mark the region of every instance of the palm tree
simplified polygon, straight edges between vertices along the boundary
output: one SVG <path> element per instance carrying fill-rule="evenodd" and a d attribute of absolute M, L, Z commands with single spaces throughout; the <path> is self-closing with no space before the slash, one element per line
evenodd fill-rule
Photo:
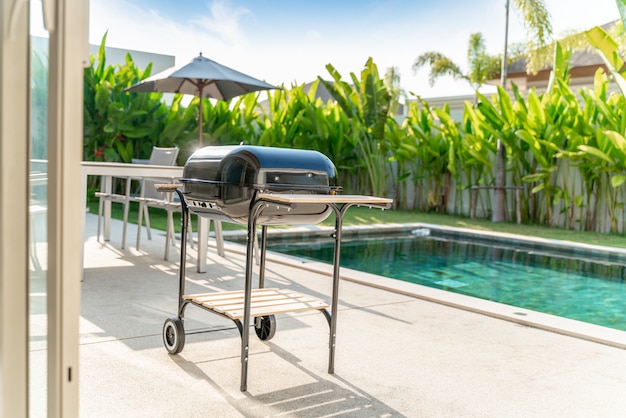
<path fill-rule="evenodd" d="M 547 50 L 544 48 L 552 38 L 552 29 L 550 21 L 550 17 L 543 0 L 513 0 L 514 7 L 522 13 L 524 24 L 528 38 L 526 49 L 529 63 L 528 68 L 538 68 L 537 62 L 542 62 L 546 59 L 538 51 Z M 495 196 L 491 222 L 501 222 L 505 220 L 505 203 L 506 195 L 505 191 L 506 183 L 506 149 L 502 142 L 498 140 L 496 163 Z M 501 64 L 501 86 L 506 89 L 506 82 L 508 59 L 508 31 L 510 4 L 510 0 L 505 0 L 506 17 L 505 22 L 504 51 Z"/>
<path fill-rule="evenodd" d="M 535 73 L 542 67 L 549 57 L 547 57 L 548 51 L 544 47 L 548 45 L 552 39 L 552 28 L 550 20 L 550 15 L 546 8 L 543 0 L 513 0 L 514 7 L 523 15 L 523 20 L 528 38 L 524 49 L 527 54 L 527 67 L 528 71 Z M 508 32 L 510 8 L 510 0 L 505 0 L 505 42 L 501 65 L 501 78 L 502 86 L 506 89 L 506 82 L 508 58 Z"/>
<path fill-rule="evenodd" d="M 415 73 L 425 65 L 430 65 L 429 84 L 432 86 L 438 78 L 445 76 L 450 76 L 458 80 L 466 80 L 476 92 L 487 80 L 491 79 L 498 72 L 499 66 L 499 58 L 488 54 L 486 50 L 485 42 L 481 32 L 470 35 L 468 46 L 468 70 L 465 74 L 459 66 L 443 54 L 438 52 L 433 51 L 427 52 L 417 57 L 412 67 Z"/>

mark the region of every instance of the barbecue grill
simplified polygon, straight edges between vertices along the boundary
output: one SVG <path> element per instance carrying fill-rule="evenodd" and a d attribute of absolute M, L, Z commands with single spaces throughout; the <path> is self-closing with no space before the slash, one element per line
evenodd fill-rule
<path fill-rule="evenodd" d="M 334 361 L 338 299 L 340 248 L 343 216 L 349 207 L 359 205 L 386 209 L 393 200 L 384 198 L 337 194 L 342 189 L 336 185 L 336 170 L 334 165 L 324 154 L 314 151 L 240 145 L 206 147 L 195 152 L 186 162 L 179 185 L 158 185 L 158 190 L 177 192 L 182 206 L 182 237 L 179 272 L 178 315 L 166 320 L 163 327 L 163 339 L 165 347 L 170 354 L 176 354 L 183 350 L 185 339 L 183 320 L 186 307 L 192 305 L 231 320 L 236 324 L 241 336 L 241 391 L 247 391 L 247 376 L 250 320 L 254 317 L 254 331 L 261 340 L 271 340 L 276 330 L 275 314 L 312 310 L 319 310 L 325 317 L 330 327 L 328 373 L 334 373 Z M 326 219 L 331 213 L 335 213 L 335 226 L 333 235 L 335 243 L 332 298 L 330 305 L 325 301 L 286 290 L 265 288 L 264 283 L 267 226 L 281 224 L 316 224 Z M 207 218 L 248 225 L 244 291 L 218 292 L 189 295 L 185 294 L 186 234 L 190 211 Z M 256 289 L 252 289 L 253 263 L 257 225 L 261 225 L 259 284 Z"/>
<path fill-rule="evenodd" d="M 341 189 L 336 186 L 336 169 L 331 160 L 317 151 L 251 146 L 216 146 L 206 147 L 194 153 L 186 163 L 181 181 L 188 205 L 191 211 L 201 216 L 243 224 L 247 224 L 251 205 L 260 193 L 319 194 L 334 194 Z M 306 205 L 300 205 L 288 212 L 279 208 L 271 207 L 264 211 L 257 220 L 258 224 L 266 225 L 287 224 L 316 224 L 326 219 L 332 211 L 326 204 L 314 202 Z"/>

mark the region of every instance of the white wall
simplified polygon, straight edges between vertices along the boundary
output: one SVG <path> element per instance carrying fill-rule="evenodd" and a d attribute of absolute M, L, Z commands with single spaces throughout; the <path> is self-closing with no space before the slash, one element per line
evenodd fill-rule
<path fill-rule="evenodd" d="M 105 47 L 107 64 L 109 65 L 124 64 L 125 60 L 126 54 L 130 53 L 133 60 L 138 68 L 145 69 L 150 62 L 153 62 L 152 75 L 163 71 L 175 65 L 175 57 L 170 55 L 166 55 L 143 51 L 131 50 L 119 48 Z M 32 37 L 32 45 L 34 52 L 36 52 L 48 54 L 48 39 L 40 37 Z M 90 45 L 90 53 L 96 57 L 99 49 L 99 45 Z"/>

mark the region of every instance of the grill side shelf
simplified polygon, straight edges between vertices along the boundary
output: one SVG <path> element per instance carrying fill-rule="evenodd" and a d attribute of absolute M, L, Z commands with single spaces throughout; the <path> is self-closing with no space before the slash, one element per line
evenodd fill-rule
<path fill-rule="evenodd" d="M 312 310 L 324 310 L 330 307 L 327 303 L 319 299 L 285 290 L 264 288 L 252 290 L 251 305 L 251 317 L 272 315 L 291 312 L 298 312 Z M 192 295 L 185 295 L 183 298 L 196 305 L 212 311 L 219 314 L 224 315 L 233 320 L 243 319 L 244 313 L 244 291 L 235 291 L 233 292 L 220 292 Z"/>
<path fill-rule="evenodd" d="M 260 200 L 266 201 L 269 203 L 281 203 L 288 204 L 307 203 L 340 204 L 346 204 L 360 206 L 369 206 L 384 209 L 388 209 L 393 201 L 393 199 L 360 195 L 324 195 L 318 194 L 314 195 L 304 194 L 292 194 L 270 193 L 261 193 L 256 197 Z"/>

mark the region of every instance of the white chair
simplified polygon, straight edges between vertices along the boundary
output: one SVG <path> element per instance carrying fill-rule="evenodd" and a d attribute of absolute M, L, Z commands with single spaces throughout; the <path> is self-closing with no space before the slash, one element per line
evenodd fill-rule
<path fill-rule="evenodd" d="M 146 227 L 148 235 L 148 239 L 151 239 L 148 211 L 149 208 L 156 208 L 164 210 L 167 212 L 166 240 L 165 245 L 164 259 L 168 261 L 170 246 L 175 245 L 175 229 L 173 215 L 174 212 L 180 212 L 182 208 L 180 202 L 173 197 L 177 196 L 173 193 L 164 193 L 156 191 L 155 185 L 160 183 L 158 182 L 151 184 L 147 181 L 144 185 L 144 194 L 150 194 L 154 193 L 150 189 L 164 196 L 156 197 L 136 197 L 133 199 L 139 203 L 138 230 L 136 248 L 139 249 L 141 240 L 141 228 L 145 214 Z M 190 223 L 187 230 L 190 243 L 193 249 L 192 228 Z"/>
<path fill-rule="evenodd" d="M 140 204 L 138 217 L 138 224 L 136 248 L 139 249 L 141 236 L 141 229 L 143 218 L 145 215 L 146 228 L 148 239 L 151 239 L 151 232 L 148 206 L 141 203 L 142 198 L 161 200 L 166 200 L 164 194 L 157 191 L 154 187 L 156 184 L 168 182 L 170 180 L 155 178 L 140 178 L 140 184 L 139 195 L 134 200 L 139 201 Z M 133 163 L 139 163 L 151 165 L 158 165 L 171 166 L 175 165 L 179 150 L 177 147 L 168 148 L 154 147 L 148 160 L 141 160 L 133 159 Z"/>
<path fill-rule="evenodd" d="M 148 239 L 151 239 L 151 233 L 149 213 L 149 207 L 164 209 L 167 213 L 166 241 L 164 257 L 165 261 L 169 259 L 169 250 L 170 246 L 175 244 L 173 213 L 181 210 L 180 203 L 175 198 L 175 193 L 163 193 L 156 190 L 156 184 L 165 183 L 169 182 L 169 179 L 151 178 L 142 178 L 139 195 L 131 199 L 139 203 L 138 215 L 136 248 L 140 250 L 141 236 L 141 229 L 145 218 L 145 223 Z M 147 164 L 158 165 L 174 165 L 178 154 L 178 148 L 162 148 L 154 147 L 149 161 L 135 161 Z M 188 230 L 191 236 L 191 226 Z M 193 239 L 190 240 L 193 247 Z"/>
<path fill-rule="evenodd" d="M 131 185 L 133 180 L 137 180 L 141 182 L 141 186 L 139 192 L 142 197 L 146 187 L 143 181 L 149 179 L 135 179 L 130 177 L 114 178 L 115 179 L 121 179 L 124 183 L 123 188 L 125 193 L 121 194 L 103 190 L 104 181 L 101 186 L 101 191 L 95 194 L 99 199 L 98 222 L 98 241 L 100 240 L 101 232 L 101 227 L 104 222 L 103 211 L 105 201 L 122 204 L 124 212 L 123 219 L 122 241 L 121 248 L 125 250 L 126 244 L 126 235 L 130 202 L 137 199 L 131 193 Z M 154 147 L 149 160 L 132 159 L 132 163 L 138 163 L 170 166 L 175 165 L 179 150 L 177 147 L 168 148 Z M 142 209 L 145 210 L 146 218 L 148 213 L 147 208 L 144 209 L 140 206 L 138 229 L 138 235 L 140 237 Z M 149 226 L 149 218 L 145 219 L 149 238 L 151 238 Z M 154 179 L 154 184 L 163 182 L 164 180 Z"/>
<path fill-rule="evenodd" d="M 131 177 L 126 177 L 118 178 L 114 177 L 110 180 L 113 184 L 112 193 L 104 190 L 105 185 L 103 180 L 101 183 L 101 188 L 100 192 L 96 192 L 95 195 L 99 200 L 97 234 L 97 240 L 100 241 L 102 226 L 104 223 L 104 202 L 109 201 L 112 203 L 119 203 L 123 205 L 124 214 L 123 217 L 123 227 L 121 248 L 124 249 L 126 242 L 126 234 L 128 217 L 130 200 L 131 184 Z M 124 194 L 115 193 L 115 187 L 114 180 L 119 179 L 124 182 Z"/>

